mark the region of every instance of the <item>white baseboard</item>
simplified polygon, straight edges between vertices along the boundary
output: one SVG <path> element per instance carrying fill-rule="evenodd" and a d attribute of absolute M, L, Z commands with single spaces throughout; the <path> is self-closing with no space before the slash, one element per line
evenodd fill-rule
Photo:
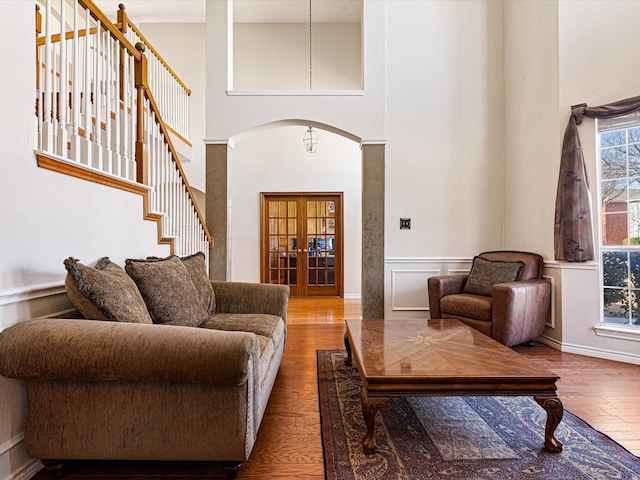
<path fill-rule="evenodd" d="M 597 358 L 632 364 L 640 365 L 640 355 L 586 346 L 566 343 L 545 336 L 538 338 L 539 342 L 549 346 L 559 351 Z"/>
<path fill-rule="evenodd" d="M 640 355 L 629 353 L 597 348 L 593 347 L 563 343 L 561 351 L 571 353 L 609 360 L 633 364 L 640 365 Z"/>
<path fill-rule="evenodd" d="M 32 459 L 30 462 L 24 465 L 14 472 L 4 478 L 3 480 L 28 480 L 32 478 L 39 471 L 44 467 L 39 459 Z"/>
<path fill-rule="evenodd" d="M 37 472 L 43 468 L 43 466 L 39 459 L 32 459 L 14 471 L 13 471 L 7 476 L 6 476 L 1 480 L 27 480 L 33 477 Z M 0 444 L 0 458 L 7 454 L 15 447 L 22 444 L 24 440 L 24 433 L 23 432 Z"/>

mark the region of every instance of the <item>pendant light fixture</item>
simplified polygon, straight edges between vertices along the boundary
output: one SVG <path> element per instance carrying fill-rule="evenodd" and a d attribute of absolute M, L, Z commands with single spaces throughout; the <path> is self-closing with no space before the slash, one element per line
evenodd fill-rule
<path fill-rule="evenodd" d="M 316 148 L 318 141 L 318 137 L 317 133 L 313 128 L 309 126 L 304 136 L 303 141 L 306 151 L 310 153 L 314 153 L 317 151 Z"/>
<path fill-rule="evenodd" d="M 310 126 L 309 126 L 303 138 L 303 142 L 306 150 L 309 153 L 315 153 L 318 142 L 318 136 L 316 131 Z M 312 0 L 309 0 L 309 90 L 312 91 L 312 6 L 311 4 Z"/>

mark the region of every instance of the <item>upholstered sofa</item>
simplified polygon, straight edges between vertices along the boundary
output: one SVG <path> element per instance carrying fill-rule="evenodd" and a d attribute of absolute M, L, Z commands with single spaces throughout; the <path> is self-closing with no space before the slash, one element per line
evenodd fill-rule
<path fill-rule="evenodd" d="M 28 455 L 42 459 L 46 467 L 61 471 L 65 460 L 81 459 L 124 460 L 221 461 L 229 478 L 233 478 L 251 453 L 285 347 L 288 286 L 208 281 L 203 254 L 182 258 L 127 260 L 126 271 L 104 258 L 94 267 L 86 267 L 74 259 L 67 259 L 67 290 L 77 309 L 90 319 L 34 319 L 13 325 L 0 333 L 0 375 L 25 381 L 27 398 L 27 412 L 24 443 Z"/>

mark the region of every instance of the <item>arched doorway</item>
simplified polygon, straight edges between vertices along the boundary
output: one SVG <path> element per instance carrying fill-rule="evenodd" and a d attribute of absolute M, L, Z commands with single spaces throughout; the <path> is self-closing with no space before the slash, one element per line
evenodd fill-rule
<path fill-rule="evenodd" d="M 210 275 L 212 279 L 221 280 L 231 279 L 231 215 L 232 208 L 230 187 L 232 182 L 233 146 L 252 134 L 285 125 L 313 126 L 325 131 L 338 134 L 356 142 L 360 149 L 362 186 L 361 195 L 361 216 L 360 220 L 362 253 L 360 265 L 361 277 L 361 286 L 360 290 L 363 313 L 363 318 L 383 318 L 384 312 L 384 144 L 376 142 L 368 143 L 351 134 L 329 126 L 302 120 L 284 121 L 258 127 L 251 132 L 244 132 L 225 142 L 208 143 L 206 147 L 207 200 L 206 209 L 207 225 L 214 238 L 214 245 L 210 255 Z"/>

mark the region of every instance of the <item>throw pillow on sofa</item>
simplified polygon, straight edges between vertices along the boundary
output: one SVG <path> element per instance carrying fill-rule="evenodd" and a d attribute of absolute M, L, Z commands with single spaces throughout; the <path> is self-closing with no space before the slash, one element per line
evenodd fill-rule
<path fill-rule="evenodd" d="M 108 257 L 101 258 L 93 268 L 82 264 L 78 259 L 70 257 L 63 261 L 68 273 L 65 280 L 65 288 L 72 303 L 85 318 L 90 319 L 118 321 L 136 323 L 153 323 L 144 301 L 135 283 L 120 266 L 110 261 Z"/>
<path fill-rule="evenodd" d="M 199 252 L 188 256 L 180 257 L 189 274 L 200 297 L 203 306 L 209 315 L 215 313 L 216 303 L 214 291 L 207 273 L 205 260 L 205 256 L 203 252 Z"/>
<path fill-rule="evenodd" d="M 183 263 L 187 270 L 201 300 L 202 305 L 209 314 L 214 314 L 216 305 L 215 294 L 208 275 L 205 260 L 205 255 L 202 251 L 197 253 L 179 258 Z M 166 258 L 152 256 L 148 256 L 146 260 L 151 261 L 166 260 Z"/>
<path fill-rule="evenodd" d="M 187 269 L 181 260 L 176 255 L 163 259 L 125 259 L 125 270 L 137 285 L 149 311 L 154 323 L 187 326 L 198 326 L 206 320 L 209 314 L 203 305 Z"/>

